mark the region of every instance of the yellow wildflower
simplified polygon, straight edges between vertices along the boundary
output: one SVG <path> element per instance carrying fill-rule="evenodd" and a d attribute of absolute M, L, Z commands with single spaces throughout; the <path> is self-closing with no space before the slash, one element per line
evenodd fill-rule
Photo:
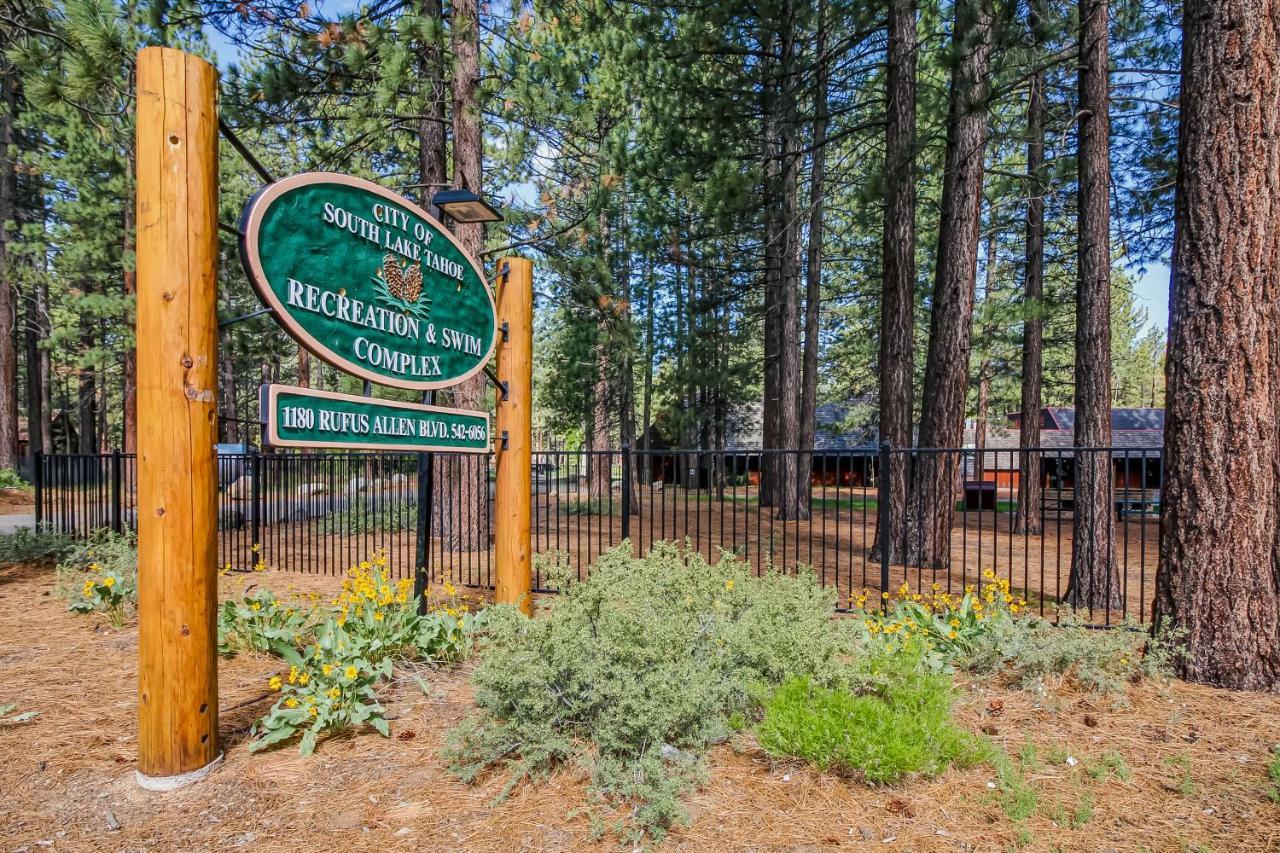
<path fill-rule="evenodd" d="M 354 665 L 349 665 L 344 669 L 344 674 L 347 679 L 355 679 L 359 672 L 358 668 Z"/>
<path fill-rule="evenodd" d="M 280 690 L 282 686 L 282 681 L 279 675 L 270 677 L 269 684 L 270 689 L 275 690 Z"/>
<path fill-rule="evenodd" d="M 299 704 L 296 698 L 290 697 L 286 699 L 284 704 L 289 708 L 296 708 Z"/>

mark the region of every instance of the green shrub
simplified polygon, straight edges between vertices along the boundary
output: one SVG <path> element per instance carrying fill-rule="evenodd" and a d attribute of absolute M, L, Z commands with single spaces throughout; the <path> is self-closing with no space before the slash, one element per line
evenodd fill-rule
<path fill-rule="evenodd" d="M 614 829 L 632 839 L 648 833 L 656 840 L 684 814 L 678 798 L 702 776 L 702 753 L 709 744 L 723 740 L 756 709 L 755 694 L 796 675 L 829 681 L 848 669 L 843 661 L 851 639 L 847 620 L 832 620 L 835 591 L 821 587 L 812 575 L 751 577 L 749 565 L 725 554 L 714 567 L 695 553 L 667 543 L 655 545 L 645 557 L 633 558 L 627 543 L 601 556 L 587 580 L 573 582 L 563 564 L 551 572 L 563 593 L 547 614 L 531 621 L 509 607 L 496 609 L 488 631 L 488 653 L 472 677 L 478 712 L 451 733 L 446 753 L 454 772 L 469 782 L 487 768 L 501 767 L 510 773 L 505 793 L 522 779 L 540 777 L 562 762 L 574 762 L 589 770 L 593 792 L 630 809 L 626 824 Z"/>
<path fill-rule="evenodd" d="M 25 492 L 29 492 L 31 488 L 30 484 L 26 482 L 16 470 L 9 468 L 0 468 L 0 490 L 7 489 L 18 489 Z"/>
<path fill-rule="evenodd" d="M 415 499 L 393 498 L 377 502 L 366 500 L 361 503 L 354 503 L 345 509 L 328 513 L 315 522 L 325 530 L 339 530 L 350 534 L 398 532 L 415 529 L 417 516 L 417 503 Z"/>
<path fill-rule="evenodd" d="M 22 527 L 9 534 L 0 536 L 0 566 L 14 564 L 55 562 L 66 556 L 76 545 L 70 536 L 47 527 L 38 529 Z"/>
<path fill-rule="evenodd" d="M 1125 623 L 1106 630 L 1090 629 L 1078 618 L 1064 610 L 1056 624 L 1041 620 L 1017 620 L 979 637 L 961 660 L 962 666 L 980 672 L 1004 672 L 1022 689 L 1042 687 L 1046 678 L 1071 678 L 1087 689 L 1105 693 L 1118 692 L 1130 681 L 1144 676 L 1167 677 L 1176 645 L 1165 633 L 1152 638 L 1136 624 Z"/>
<path fill-rule="evenodd" d="M 135 538 L 132 533 L 117 534 L 108 530 L 98 530 L 87 540 L 74 546 L 58 566 L 56 588 L 59 594 L 69 602 L 68 607 L 71 611 L 80 613 L 103 612 L 114 627 L 121 627 L 128 612 L 137 608 L 137 555 Z"/>
<path fill-rule="evenodd" d="M 566 515 L 581 516 L 608 516 L 620 514 L 620 501 L 612 501 L 606 498 L 597 497 L 588 499 L 570 499 L 563 506 L 563 511 Z"/>
<path fill-rule="evenodd" d="M 952 719 L 953 691 L 949 677 L 925 671 L 908 655 L 882 659 L 888 677 L 881 685 L 861 694 L 842 687 L 831 689 L 816 686 L 805 676 L 791 679 L 773 693 L 766 702 L 758 733 L 759 744 L 771 755 L 803 758 L 821 769 L 860 776 L 873 783 L 891 783 L 908 774 L 936 775 L 952 764 L 964 766 L 986 759 L 991 752 L 982 740 L 957 726 Z"/>

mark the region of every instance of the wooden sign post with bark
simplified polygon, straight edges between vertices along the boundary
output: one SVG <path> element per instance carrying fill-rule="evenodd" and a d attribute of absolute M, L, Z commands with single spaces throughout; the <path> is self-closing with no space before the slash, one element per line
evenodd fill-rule
<path fill-rule="evenodd" d="M 138 535 L 139 717 L 137 782 L 147 789 L 168 790 L 202 777 L 219 762 L 216 645 L 217 572 L 216 567 L 217 318 L 216 314 L 218 173 L 216 95 L 217 73 L 207 62 L 177 50 L 149 46 L 137 56 L 137 223 Z"/>
<path fill-rule="evenodd" d="M 138 784 L 166 791 L 200 778 L 219 763 L 216 641 L 217 577 L 217 316 L 218 184 L 216 70 L 203 60 L 176 50 L 154 47 L 140 51 L 137 62 L 137 259 L 139 731 Z M 487 368 L 501 319 L 502 343 L 498 360 L 496 600 L 531 610 L 531 546 L 532 264 L 518 257 L 502 260 L 500 313 L 477 261 L 429 213 L 376 184 L 343 175 L 307 174 L 271 183 L 252 198 L 242 224 L 241 254 L 248 276 L 277 321 L 316 356 L 368 381 L 421 391 L 455 385 Z M 487 453 L 490 447 L 489 414 L 275 386 L 264 389 L 264 422 L 280 444 Z M 280 216 L 272 203 L 290 195 L 292 216 Z"/>

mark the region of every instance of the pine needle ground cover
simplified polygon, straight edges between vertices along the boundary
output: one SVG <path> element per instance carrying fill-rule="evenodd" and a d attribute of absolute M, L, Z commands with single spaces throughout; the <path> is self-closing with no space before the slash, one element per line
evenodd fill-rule
<path fill-rule="evenodd" d="M 448 769 L 447 732 L 476 710 L 475 662 L 394 677 L 379 688 L 391 737 L 360 729 L 328 739 L 309 757 L 290 746 L 250 753 L 253 727 L 281 697 L 266 682 L 283 671 L 279 657 L 247 650 L 220 660 L 220 736 L 227 756 L 222 767 L 200 785 L 172 794 L 143 793 L 135 784 L 136 622 L 132 614 L 115 630 L 104 613 L 77 614 L 54 592 L 55 574 L 47 564 L 0 567 L 0 710 L 0 767 L 0 824 L 12 849 L 279 849 L 282 843 L 299 850 L 542 850 L 617 849 L 618 840 L 599 829 L 630 820 L 633 802 L 595 798 L 591 773 L 570 760 L 540 781 L 509 786 L 509 774 L 495 769 L 466 784 Z M 745 728 L 703 751 L 699 783 L 679 798 L 689 822 L 672 824 L 661 849 L 712 851 L 749 848 L 1080 851 L 1117 850 L 1275 850 L 1280 848 L 1280 808 L 1270 799 L 1280 782 L 1272 748 L 1280 742 L 1280 698 L 1148 678 L 1118 677 L 1115 690 L 1095 690 L 1055 664 L 1040 673 L 959 670 L 943 674 L 954 687 L 953 723 L 990 743 L 998 759 L 880 784 L 767 752 L 755 736 L 762 719 L 744 718 Z M 220 578 L 221 600 L 241 603 L 265 587 L 282 599 L 314 593 L 326 603 L 340 593 L 340 579 L 269 571 Z M 1125 673 L 1119 647 L 1094 661 Z M 837 686 L 811 678 L 823 690 Z"/>

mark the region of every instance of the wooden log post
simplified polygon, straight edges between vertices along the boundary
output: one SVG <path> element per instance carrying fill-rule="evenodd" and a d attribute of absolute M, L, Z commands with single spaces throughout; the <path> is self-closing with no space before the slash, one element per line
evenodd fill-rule
<path fill-rule="evenodd" d="M 137 275 L 139 727 L 137 781 L 145 789 L 168 790 L 199 778 L 219 762 L 215 612 L 217 603 L 216 440 L 217 326 L 216 305 L 218 162 L 217 156 L 216 71 L 207 62 L 177 50 L 148 46 L 137 56 Z"/>
<path fill-rule="evenodd" d="M 498 263 L 500 271 L 505 265 L 509 271 L 499 279 L 497 314 L 499 328 L 505 328 L 506 332 L 498 348 L 497 373 L 499 381 L 506 384 L 506 398 L 499 392 L 497 405 L 495 445 L 497 449 L 495 558 L 497 569 L 495 600 L 499 603 L 518 604 L 527 615 L 531 612 L 531 513 L 532 469 L 531 465 L 533 310 L 531 261 L 519 258 L 505 258 Z"/>

